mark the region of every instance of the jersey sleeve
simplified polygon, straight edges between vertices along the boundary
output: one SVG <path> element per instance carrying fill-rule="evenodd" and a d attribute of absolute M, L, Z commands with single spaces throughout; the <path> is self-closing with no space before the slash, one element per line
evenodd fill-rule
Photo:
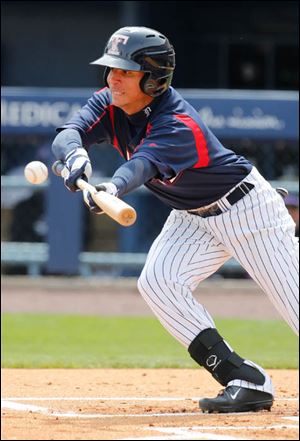
<path fill-rule="evenodd" d="M 113 130 L 110 119 L 110 107 L 111 103 L 110 94 L 108 87 L 94 93 L 84 106 L 77 112 L 74 115 L 69 121 L 62 126 L 57 128 L 58 131 L 68 128 L 72 128 L 78 130 L 80 133 L 84 147 L 89 147 L 91 144 L 104 142 L 111 143 L 113 138 Z"/>
<path fill-rule="evenodd" d="M 143 157 L 151 161 L 158 168 L 160 175 L 160 179 L 164 181 L 173 178 L 184 170 L 196 166 L 199 161 L 199 151 L 197 148 L 197 143 L 194 127 L 192 128 L 174 115 L 171 120 L 165 121 L 165 125 L 162 121 L 157 125 L 148 126 L 147 135 L 137 147 L 134 152 L 133 157 Z"/>

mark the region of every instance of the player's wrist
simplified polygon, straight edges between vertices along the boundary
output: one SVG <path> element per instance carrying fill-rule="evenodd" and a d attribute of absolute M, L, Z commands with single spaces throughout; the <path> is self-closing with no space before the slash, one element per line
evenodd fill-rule
<path fill-rule="evenodd" d="M 97 190 L 98 191 L 104 191 L 114 196 L 118 196 L 118 189 L 116 185 L 114 183 L 110 182 L 105 182 L 107 183 L 102 183 L 95 186 L 95 187 Z"/>

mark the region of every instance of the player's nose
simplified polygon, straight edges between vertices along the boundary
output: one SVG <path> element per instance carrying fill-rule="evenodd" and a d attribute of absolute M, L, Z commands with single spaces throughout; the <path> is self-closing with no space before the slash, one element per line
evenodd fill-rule
<path fill-rule="evenodd" d="M 109 80 L 112 82 L 116 82 L 121 81 L 122 75 L 121 76 L 122 71 L 119 69 L 110 69 L 109 76 Z"/>

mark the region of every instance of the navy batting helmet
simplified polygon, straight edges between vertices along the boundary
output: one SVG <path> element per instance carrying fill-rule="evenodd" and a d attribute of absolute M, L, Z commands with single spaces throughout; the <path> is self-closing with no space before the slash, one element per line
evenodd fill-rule
<path fill-rule="evenodd" d="M 165 36 L 155 30 L 144 27 L 123 27 L 114 33 L 110 38 L 106 46 L 102 57 L 89 64 L 101 65 L 110 68 L 116 68 L 124 70 L 141 71 L 145 73 L 140 83 L 141 90 L 146 94 L 150 96 L 155 97 L 160 95 L 167 90 L 171 83 L 175 66 L 175 52 L 173 47 Z M 106 69 L 104 75 L 105 84 L 107 84 L 108 69 Z"/>

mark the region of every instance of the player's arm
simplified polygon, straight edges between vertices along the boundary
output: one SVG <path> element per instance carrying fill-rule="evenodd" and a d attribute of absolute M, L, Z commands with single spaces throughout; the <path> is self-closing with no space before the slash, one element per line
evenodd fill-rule
<path fill-rule="evenodd" d="M 96 93 L 90 98 L 85 106 L 78 112 L 64 125 L 58 128 L 59 133 L 55 138 L 52 145 L 52 151 L 56 159 L 62 161 L 65 165 L 62 174 L 66 187 L 73 192 L 79 190 L 75 183 L 78 178 L 82 178 L 87 180 L 91 177 L 92 171 L 91 162 L 88 155 L 87 150 L 92 143 L 112 142 L 112 127 L 107 112 L 107 107 L 111 101 L 107 89 L 105 89 L 99 93 Z"/>
<path fill-rule="evenodd" d="M 54 140 L 52 146 L 52 151 L 57 160 L 59 160 L 63 162 L 65 166 L 61 173 L 62 177 L 64 178 L 64 182 L 67 188 L 72 192 L 79 191 L 79 189 L 76 185 L 76 181 L 79 177 L 88 181 L 92 174 L 92 169 L 91 162 L 86 149 L 82 146 L 82 140 L 79 131 L 71 128 L 60 131 Z"/>
<path fill-rule="evenodd" d="M 134 190 L 150 180 L 157 175 L 158 171 L 157 167 L 152 162 L 145 158 L 133 158 L 125 163 L 116 170 L 110 182 L 97 185 L 95 189 L 105 191 L 115 196 L 121 196 Z M 96 214 L 100 214 L 101 210 L 95 204 L 89 192 L 83 191 L 84 200 L 90 211 Z"/>

